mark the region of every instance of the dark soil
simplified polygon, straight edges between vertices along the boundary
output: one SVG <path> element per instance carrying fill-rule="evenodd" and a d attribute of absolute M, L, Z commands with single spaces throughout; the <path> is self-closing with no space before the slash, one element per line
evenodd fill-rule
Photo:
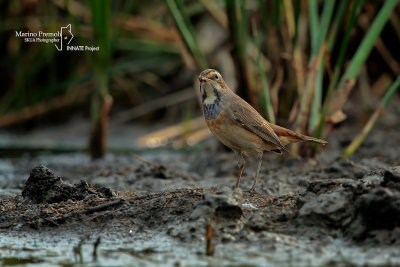
<path fill-rule="evenodd" d="M 342 159 L 338 155 L 359 130 L 349 125 L 334 131 L 327 145 L 316 159 L 303 160 L 277 157 L 271 154 L 265 156 L 257 193 L 249 192 L 254 169 L 250 166 L 246 168 L 240 189 L 233 189 L 237 168 L 233 153 L 217 151 L 211 152 L 217 144 L 213 138 L 204 143 L 207 150 L 188 152 L 158 151 L 141 154 L 150 164 L 129 155 L 110 154 L 106 159 L 93 161 L 83 154 L 42 155 L 32 158 L 28 156 L 4 160 L 0 165 L 0 187 L 3 191 L 0 200 L 0 245 L 3 252 L 0 256 L 3 264 L 14 263 L 16 259 L 9 255 L 18 255 L 19 263 L 37 263 L 68 264 L 81 261 L 94 264 L 93 250 L 97 252 L 96 261 L 98 265 L 125 265 L 135 261 L 140 265 L 162 265 L 191 266 L 196 265 L 291 266 L 353 266 L 400 266 L 400 149 L 399 123 L 392 116 L 400 116 L 398 105 L 387 114 L 352 159 Z"/>
<path fill-rule="evenodd" d="M 83 180 L 76 184 L 72 185 L 64 182 L 61 177 L 56 177 L 54 172 L 44 166 L 40 165 L 34 168 L 33 168 L 28 179 L 25 184 L 22 191 L 22 196 L 37 204 L 42 203 L 55 203 L 70 200 L 82 200 L 90 198 L 90 199 L 109 198 L 115 196 L 111 189 L 103 187 L 96 190 L 96 188 L 90 188 L 89 184 Z"/>

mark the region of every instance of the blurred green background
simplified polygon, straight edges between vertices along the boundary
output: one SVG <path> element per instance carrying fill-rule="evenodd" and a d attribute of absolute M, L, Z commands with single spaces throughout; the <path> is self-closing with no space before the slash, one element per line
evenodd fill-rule
<path fill-rule="evenodd" d="M 196 133 L 189 136 L 194 144 L 208 136 L 197 118 L 202 114 L 198 105 L 197 75 L 201 70 L 212 67 L 220 71 L 230 87 L 251 104 L 270 121 L 316 137 L 326 138 L 333 127 L 345 119 L 343 108 L 352 92 L 359 91 L 358 108 L 363 110 L 363 128 L 360 134 L 344 152 L 343 156 L 350 156 L 363 141 L 399 87 L 400 63 L 400 9 L 398 0 L 355 0 L 349 1 L 279 0 L 236 0 L 216 1 L 206 0 L 122 1 L 23 0 L 19 1 L 1 1 L 0 46 L 3 55 L 0 60 L 0 127 L 7 130 L 27 131 L 45 124 L 63 124 L 78 113 L 91 120 L 89 149 L 93 157 L 100 157 L 105 153 L 107 129 L 119 123 L 182 123 L 166 132 L 161 131 L 158 135 L 167 135 L 172 131 L 187 137 L 188 132 Z M 74 37 L 69 46 L 99 46 L 99 51 L 66 51 L 58 51 L 52 43 L 25 42 L 24 38 L 16 37 L 16 32 L 55 32 L 70 24 Z M 317 148 L 309 148 L 306 155 L 313 155 Z M 292 153 L 298 155 L 298 147 L 293 146 Z"/>

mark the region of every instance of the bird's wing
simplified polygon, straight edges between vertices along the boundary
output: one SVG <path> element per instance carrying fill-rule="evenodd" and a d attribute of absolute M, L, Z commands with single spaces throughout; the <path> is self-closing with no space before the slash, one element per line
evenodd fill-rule
<path fill-rule="evenodd" d="M 228 104 L 230 108 L 226 109 L 229 110 L 230 114 L 235 122 L 247 130 L 255 134 L 261 138 L 266 142 L 276 146 L 280 149 L 287 151 L 270 125 L 252 106 L 238 96 L 234 95 L 232 99 L 231 98 Z"/>

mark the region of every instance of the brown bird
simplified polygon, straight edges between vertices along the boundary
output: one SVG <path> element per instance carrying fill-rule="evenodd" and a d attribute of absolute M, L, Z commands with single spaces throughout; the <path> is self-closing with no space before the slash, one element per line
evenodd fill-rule
<path fill-rule="evenodd" d="M 205 120 L 211 132 L 225 145 L 234 151 L 237 159 L 237 163 L 239 167 L 239 173 L 236 184 L 238 189 L 245 163 L 244 157 L 249 157 L 256 156 L 258 160 L 258 165 L 252 191 L 255 191 L 257 180 L 261 166 L 264 151 L 271 151 L 279 153 L 283 151 L 287 151 L 285 147 L 288 143 L 305 142 L 313 142 L 325 145 L 326 141 L 300 134 L 285 128 L 272 124 L 267 121 L 249 104 L 233 92 L 226 84 L 219 72 L 213 69 L 206 69 L 200 73 L 199 77 L 202 102 L 202 109 Z"/>

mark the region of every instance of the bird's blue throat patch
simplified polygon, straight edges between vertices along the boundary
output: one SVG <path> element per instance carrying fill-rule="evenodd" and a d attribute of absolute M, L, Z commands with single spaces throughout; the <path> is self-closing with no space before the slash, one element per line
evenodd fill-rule
<path fill-rule="evenodd" d="M 209 105 L 203 105 L 203 111 L 205 119 L 208 120 L 215 119 L 219 114 L 221 112 L 222 106 L 219 99 L 217 99 L 213 104 Z"/>
<path fill-rule="evenodd" d="M 207 105 L 204 104 L 203 107 L 203 113 L 206 120 L 208 120 L 215 119 L 219 114 L 220 113 L 222 108 L 220 96 L 219 92 L 215 89 L 214 88 L 214 93 L 216 97 L 215 101 L 211 104 Z M 203 100 L 204 100 L 206 96 L 203 95 Z"/>

